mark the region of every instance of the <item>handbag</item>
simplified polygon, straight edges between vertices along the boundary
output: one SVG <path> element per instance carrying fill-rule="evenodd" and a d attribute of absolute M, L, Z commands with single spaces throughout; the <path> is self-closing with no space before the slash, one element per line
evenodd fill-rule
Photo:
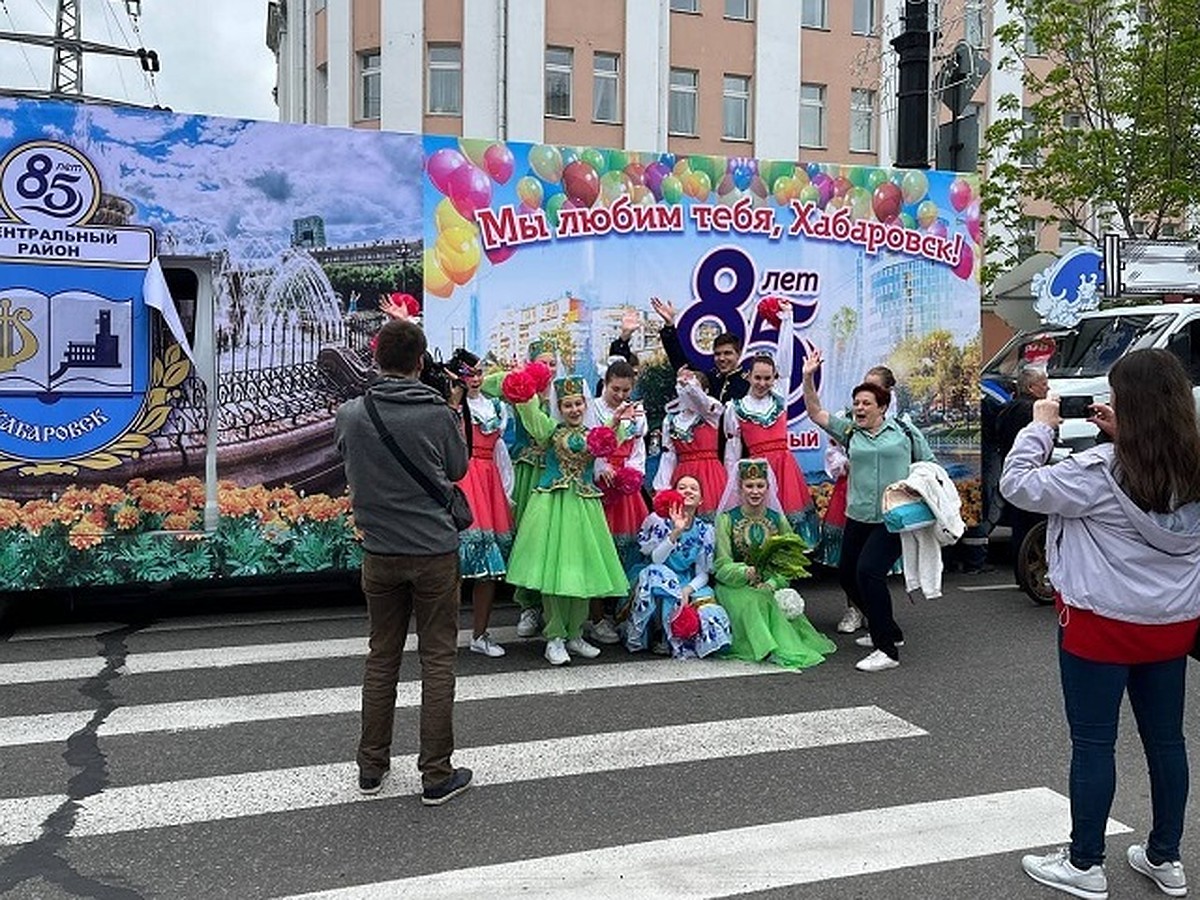
<path fill-rule="evenodd" d="M 465 531 L 474 523 L 474 517 L 465 494 L 457 484 L 452 485 L 448 496 L 438 489 L 428 477 L 418 469 L 401 449 L 382 421 L 369 390 L 363 397 L 367 412 L 383 443 L 408 473 L 432 499 L 450 513 L 457 531 Z"/>

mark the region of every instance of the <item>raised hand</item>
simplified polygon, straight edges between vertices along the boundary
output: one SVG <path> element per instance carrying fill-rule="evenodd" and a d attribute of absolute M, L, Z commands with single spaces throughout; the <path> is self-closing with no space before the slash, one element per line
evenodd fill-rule
<path fill-rule="evenodd" d="M 380 301 L 379 306 L 379 310 L 391 319 L 400 320 L 409 320 L 408 310 L 404 305 L 395 303 L 390 296 L 386 295 Z"/>
<path fill-rule="evenodd" d="M 688 525 L 688 516 L 684 508 L 681 504 L 676 504 L 671 507 L 669 512 L 674 531 L 679 534 L 686 530 Z"/>
<path fill-rule="evenodd" d="M 675 325 L 676 310 L 670 301 L 664 301 L 657 297 L 651 297 L 650 301 L 653 309 L 662 319 L 665 325 Z"/>
<path fill-rule="evenodd" d="M 621 319 L 620 330 L 622 339 L 627 340 L 636 331 L 642 326 L 641 315 L 636 309 L 631 308 L 624 311 Z"/>
<path fill-rule="evenodd" d="M 811 344 L 807 344 L 807 352 L 803 362 L 802 371 L 805 376 L 813 375 L 820 369 L 824 362 L 823 352 Z"/>

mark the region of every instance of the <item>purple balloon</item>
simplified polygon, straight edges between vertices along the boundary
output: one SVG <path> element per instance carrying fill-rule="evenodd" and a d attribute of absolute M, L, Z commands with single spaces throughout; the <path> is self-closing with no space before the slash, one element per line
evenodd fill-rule
<path fill-rule="evenodd" d="M 431 181 L 440 193 L 447 196 L 449 192 L 449 180 L 451 175 L 467 163 L 466 158 L 457 150 L 450 148 L 442 148 L 430 156 L 426 164 L 426 169 Z"/>
<path fill-rule="evenodd" d="M 492 193 L 492 182 L 487 174 L 472 164 L 466 164 L 453 171 L 448 180 L 448 195 L 456 210 L 466 219 L 473 221 L 475 211 L 490 204 Z"/>
<path fill-rule="evenodd" d="M 671 169 L 661 162 L 655 162 L 646 167 L 644 174 L 644 184 L 650 190 L 657 200 L 661 200 L 662 196 L 661 191 L 662 180 L 671 173 Z"/>

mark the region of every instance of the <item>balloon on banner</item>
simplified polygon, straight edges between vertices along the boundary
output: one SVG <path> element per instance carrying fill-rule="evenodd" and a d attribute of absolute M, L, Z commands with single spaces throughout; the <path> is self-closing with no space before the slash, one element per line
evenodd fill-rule
<path fill-rule="evenodd" d="M 564 204 L 568 201 L 565 193 L 556 193 L 546 198 L 545 203 L 545 212 L 548 220 L 553 227 L 557 228 L 559 224 L 559 213 Z"/>
<path fill-rule="evenodd" d="M 872 196 L 870 191 L 864 187 L 853 187 L 848 195 L 849 204 L 851 211 L 851 218 L 855 220 L 872 218 Z"/>
<path fill-rule="evenodd" d="M 662 154 L 659 161 L 669 170 L 673 170 L 677 160 L 676 155 L 668 152 Z"/>
<path fill-rule="evenodd" d="M 921 201 L 928 193 L 928 180 L 926 175 L 922 170 L 914 169 L 904 173 L 901 182 L 901 190 L 905 204 L 912 204 Z"/>
<path fill-rule="evenodd" d="M 973 245 L 964 242 L 962 246 L 960 258 L 958 263 L 953 269 L 954 274 L 963 280 L 967 280 L 971 278 L 974 272 L 975 254 L 973 249 Z"/>
<path fill-rule="evenodd" d="M 902 203 L 902 194 L 900 188 L 890 181 L 885 181 L 875 188 L 872 199 L 872 207 L 877 218 L 883 222 L 898 216 Z"/>
<path fill-rule="evenodd" d="M 515 162 L 512 154 L 506 144 L 499 142 L 490 145 L 484 153 L 484 168 L 495 182 L 502 185 L 508 182 L 513 173 Z"/>
<path fill-rule="evenodd" d="M 982 238 L 980 200 L 973 200 L 967 207 L 965 213 L 965 221 L 968 232 L 974 242 L 979 243 Z"/>
<path fill-rule="evenodd" d="M 834 196 L 840 198 L 845 197 L 849 192 L 853 186 L 850 180 L 844 176 L 840 175 L 834 179 Z"/>
<path fill-rule="evenodd" d="M 490 204 L 492 195 L 491 181 L 488 175 L 474 165 L 465 164 L 454 171 L 448 179 L 448 195 L 455 208 L 464 218 L 472 219 L 475 211 Z"/>
<path fill-rule="evenodd" d="M 583 159 L 579 159 L 568 164 L 564 169 L 562 179 L 564 191 L 569 199 L 578 207 L 587 208 L 593 205 L 600 192 L 600 181 L 595 169 Z"/>
<path fill-rule="evenodd" d="M 646 168 L 641 162 L 630 162 L 624 169 L 625 174 L 629 179 L 632 186 L 641 186 L 645 184 L 645 172 Z"/>
<path fill-rule="evenodd" d="M 951 184 L 949 191 L 949 197 L 951 205 L 956 212 L 963 212 L 971 202 L 972 198 L 972 189 L 970 184 L 962 177 L 957 177 Z"/>
<path fill-rule="evenodd" d="M 808 203 L 819 204 L 820 200 L 820 190 L 816 185 L 811 182 L 800 188 L 797 198 L 801 203 Z"/>
<path fill-rule="evenodd" d="M 434 219 L 436 228 L 439 233 L 449 228 L 456 227 L 465 227 L 475 231 L 476 227 L 474 222 L 464 218 L 454 206 L 449 198 L 444 198 L 435 206 Z"/>
<path fill-rule="evenodd" d="M 600 179 L 600 196 L 603 203 L 609 206 L 621 197 L 630 195 L 630 184 L 627 176 L 620 170 L 605 172 Z"/>
<path fill-rule="evenodd" d="M 466 159 L 458 150 L 450 148 L 442 148 L 431 154 L 426 163 L 426 171 L 431 181 L 437 190 L 444 195 L 448 195 L 449 189 L 449 178 L 457 170 L 468 163 Z"/>
<path fill-rule="evenodd" d="M 492 142 L 487 140 L 460 138 L 459 147 L 468 160 L 481 169 L 486 170 L 486 153 Z"/>
<path fill-rule="evenodd" d="M 683 193 L 683 189 L 681 181 L 677 176 L 671 174 L 664 177 L 660 184 L 660 189 L 663 200 L 672 205 L 677 204 L 682 199 Z"/>
<path fill-rule="evenodd" d="M 644 181 L 645 185 L 654 195 L 656 199 L 661 199 L 661 185 L 663 180 L 671 170 L 661 162 L 656 162 L 646 167 L 644 175 Z"/>
<path fill-rule="evenodd" d="M 935 222 L 930 225 L 928 230 L 930 234 L 942 238 L 947 238 L 949 234 L 949 224 L 947 220 L 943 218 L 938 218 Z"/>
<path fill-rule="evenodd" d="M 542 144 L 531 147 L 528 157 L 529 164 L 537 176 L 544 181 L 553 183 L 561 180 L 563 172 L 563 160 L 560 151 L 554 146 Z"/>
<path fill-rule="evenodd" d="M 705 171 L 692 171 L 690 174 L 694 188 L 692 195 L 696 199 L 702 201 L 707 200 L 712 190 L 712 185 L 710 177 Z"/>
<path fill-rule="evenodd" d="M 516 253 L 517 248 L 512 246 L 503 246 L 484 251 L 490 262 L 494 265 L 498 265 L 510 258 Z"/>
<path fill-rule="evenodd" d="M 543 202 L 543 190 L 541 182 L 535 177 L 527 175 L 518 180 L 516 187 L 517 196 L 521 203 L 534 208 L 540 208 Z"/>
<path fill-rule="evenodd" d="M 623 171 L 631 162 L 629 154 L 622 150 L 617 149 L 607 150 L 607 156 L 606 167 L 607 171 Z"/>
<path fill-rule="evenodd" d="M 938 219 L 939 211 L 937 204 L 931 200 L 924 200 L 918 205 L 917 209 L 916 218 L 919 225 L 923 228 L 927 228 Z"/>
<path fill-rule="evenodd" d="M 443 271 L 437 257 L 436 251 L 432 248 L 424 250 L 423 261 L 424 285 L 426 292 L 443 299 L 448 298 L 453 292 L 455 284 Z"/>
<path fill-rule="evenodd" d="M 457 285 L 465 284 L 475 274 L 481 258 L 479 243 L 475 233 L 470 228 L 452 227 L 442 232 L 438 237 L 434 247 L 441 270 Z"/>
<path fill-rule="evenodd" d="M 561 147 L 560 152 L 564 169 L 572 162 L 579 160 L 580 154 L 577 148 L 567 147 Z"/>
<path fill-rule="evenodd" d="M 899 223 L 908 229 L 916 229 L 917 225 L 916 219 L 909 212 L 902 212 L 899 216 Z"/>
<path fill-rule="evenodd" d="M 876 168 L 869 170 L 866 180 L 865 187 L 869 190 L 873 192 L 880 186 L 889 182 L 888 174 L 886 170 Z"/>
<path fill-rule="evenodd" d="M 588 164 L 598 176 L 605 174 L 608 170 L 607 158 L 603 152 L 594 148 L 586 148 L 580 155 L 580 160 Z"/>
<path fill-rule="evenodd" d="M 773 180 L 772 189 L 772 193 L 777 203 L 781 206 L 786 206 L 795 195 L 793 192 L 794 179 L 788 175 L 781 175 Z"/>

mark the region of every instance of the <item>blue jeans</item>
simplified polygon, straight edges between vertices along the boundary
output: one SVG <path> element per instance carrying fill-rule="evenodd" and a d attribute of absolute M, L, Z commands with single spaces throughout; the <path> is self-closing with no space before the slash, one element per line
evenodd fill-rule
<path fill-rule="evenodd" d="M 1086 868 L 1105 861 L 1105 829 L 1116 787 L 1115 749 L 1121 700 L 1127 689 L 1149 769 L 1153 824 L 1145 850 L 1152 863 L 1178 860 L 1188 789 L 1188 766 L 1182 727 L 1187 656 L 1163 662 L 1127 665 L 1091 662 L 1062 650 L 1060 633 L 1060 673 L 1072 745 L 1069 787 L 1072 823 L 1070 857 L 1075 867 Z"/>

